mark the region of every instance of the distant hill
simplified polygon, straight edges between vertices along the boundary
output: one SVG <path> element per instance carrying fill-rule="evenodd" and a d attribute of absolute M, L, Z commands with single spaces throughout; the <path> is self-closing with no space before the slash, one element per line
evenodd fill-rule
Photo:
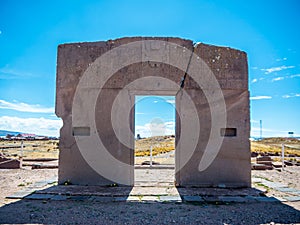
<path fill-rule="evenodd" d="M 17 135 L 23 132 L 10 131 L 4 130 L 0 130 L 0 136 L 6 136 L 8 134 L 13 135 Z"/>

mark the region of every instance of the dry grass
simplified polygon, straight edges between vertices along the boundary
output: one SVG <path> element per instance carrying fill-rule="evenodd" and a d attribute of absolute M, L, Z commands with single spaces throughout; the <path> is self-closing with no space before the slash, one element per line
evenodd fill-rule
<path fill-rule="evenodd" d="M 251 152 L 256 152 L 260 154 L 262 153 L 264 154 L 269 153 L 274 154 L 281 155 L 282 148 L 281 145 L 283 142 L 285 145 L 285 156 L 291 155 L 300 156 L 300 148 L 299 150 L 300 141 L 296 139 L 275 138 L 267 138 L 260 141 L 252 141 L 251 144 Z"/>
<path fill-rule="evenodd" d="M 300 141 L 296 139 L 274 138 L 267 138 L 260 141 L 251 141 L 251 152 L 256 152 L 260 154 L 272 153 L 273 154 L 281 155 L 281 144 L 284 143 L 286 144 L 285 153 L 286 157 L 293 155 L 300 157 Z M 175 149 L 175 136 L 159 136 L 136 140 L 135 143 L 135 156 L 150 156 L 150 146 L 153 145 L 153 150 L 152 152 L 153 156 L 169 152 Z M 24 141 L 24 146 L 23 158 L 58 158 L 59 151 L 58 146 L 58 140 L 47 140 L 45 141 Z M 18 158 L 20 155 L 20 148 L 2 149 L 1 150 L 1 146 L 20 146 L 22 141 L 0 141 L 0 152 L 7 157 L 12 158 Z"/>
<path fill-rule="evenodd" d="M 175 150 L 175 137 L 173 136 L 155 136 L 157 137 L 153 137 L 137 140 L 135 142 L 135 156 L 149 156 L 150 154 L 150 149 L 151 145 L 153 146 L 152 153 L 153 156 L 160 154 L 167 153 L 171 151 Z"/>
<path fill-rule="evenodd" d="M 23 156 L 23 158 L 31 159 L 44 158 L 58 158 L 59 151 L 58 146 L 58 140 L 43 140 L 39 141 L 24 141 Z M 5 156 L 9 158 L 19 158 L 21 154 L 21 141 L 0 141 L 0 152 Z M 19 148 L 1 149 L 2 146 L 13 146 L 13 147 L 17 146 Z"/>
<path fill-rule="evenodd" d="M 281 155 L 281 144 L 284 143 L 285 145 L 285 156 L 294 155 L 300 157 L 300 140 L 293 138 L 285 139 L 287 138 L 267 138 L 260 141 L 251 141 L 251 152 L 256 152 L 260 154 L 267 154 L 265 153 Z M 175 136 L 161 136 L 157 137 L 153 137 L 139 140 L 136 140 L 135 145 L 135 156 L 150 156 L 150 148 L 151 144 L 156 147 L 153 147 L 153 156 L 155 155 L 169 152 L 175 149 Z"/>

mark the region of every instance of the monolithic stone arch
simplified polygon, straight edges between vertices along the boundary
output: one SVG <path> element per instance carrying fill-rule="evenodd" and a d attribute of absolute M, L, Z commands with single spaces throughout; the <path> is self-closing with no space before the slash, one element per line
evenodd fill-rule
<path fill-rule="evenodd" d="M 200 43 L 196 44 L 189 40 L 174 38 L 133 37 L 100 42 L 62 44 L 58 48 L 56 104 L 56 114 L 63 119 L 63 126 L 60 133 L 59 184 L 69 181 L 74 184 L 85 185 L 107 185 L 115 183 L 130 186 L 134 184 L 134 112 L 134 95 L 174 95 L 176 99 L 176 133 L 175 178 L 177 185 L 186 186 L 204 186 L 249 187 L 251 183 L 250 173 L 249 114 L 248 71 L 246 53 L 226 47 L 213 46 Z"/>

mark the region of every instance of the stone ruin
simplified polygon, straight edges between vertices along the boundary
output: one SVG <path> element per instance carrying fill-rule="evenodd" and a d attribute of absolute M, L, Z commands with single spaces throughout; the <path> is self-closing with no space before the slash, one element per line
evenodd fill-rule
<path fill-rule="evenodd" d="M 21 168 L 21 165 L 20 160 L 15 159 L 11 159 L 6 157 L 2 154 L 0 152 L 0 169 L 17 169 Z"/>
<path fill-rule="evenodd" d="M 215 46 L 199 43 L 195 44 L 190 40 L 162 37 L 133 37 L 106 41 L 63 44 L 58 46 L 56 100 L 56 115 L 64 120 L 60 133 L 59 184 L 66 182 L 79 185 L 109 185 L 114 184 L 134 186 L 134 107 L 136 95 L 174 95 L 176 100 L 176 126 L 175 173 L 175 184 L 179 186 L 222 187 L 250 187 L 251 183 L 249 102 L 247 53 L 232 48 Z"/>

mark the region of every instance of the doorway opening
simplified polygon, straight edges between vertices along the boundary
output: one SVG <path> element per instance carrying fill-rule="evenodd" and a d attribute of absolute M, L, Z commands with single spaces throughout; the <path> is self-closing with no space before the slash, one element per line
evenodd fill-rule
<path fill-rule="evenodd" d="M 174 185 L 175 179 L 175 133 L 176 115 L 175 96 L 138 95 L 135 95 L 135 115 L 134 124 L 135 130 L 134 153 L 134 161 L 135 165 L 134 176 L 134 186 L 151 186 Z"/>

